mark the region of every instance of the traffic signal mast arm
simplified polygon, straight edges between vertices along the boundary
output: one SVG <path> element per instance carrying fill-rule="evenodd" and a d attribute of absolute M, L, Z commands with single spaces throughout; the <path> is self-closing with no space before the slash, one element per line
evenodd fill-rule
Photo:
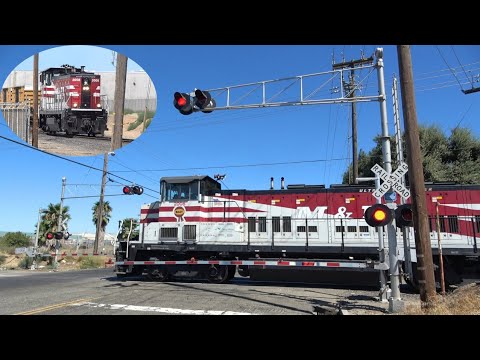
<path fill-rule="evenodd" d="M 371 69 L 352 89 L 344 86 L 344 78 L 348 77 L 349 68 L 339 68 L 334 70 L 291 77 L 231 86 L 204 91 L 196 89 L 191 93 L 175 92 L 174 97 L 174 105 L 182 114 L 187 115 L 199 111 L 208 112 L 220 110 L 227 110 L 272 107 L 306 105 L 329 104 L 378 101 L 384 98 L 380 95 L 357 96 L 362 86 L 377 65 L 367 65 L 355 68 L 357 71 Z M 294 86 L 296 88 L 293 101 L 275 101 L 275 99 Z M 313 98 L 319 91 L 327 89 L 332 94 L 327 98 Z M 200 106 L 206 103 L 212 110 L 206 111 Z M 311 88 L 316 85 L 316 89 L 306 94 L 306 88 Z M 252 99 L 243 104 L 237 104 L 246 99 Z M 286 84 L 283 88 L 279 90 L 279 85 Z M 352 93 L 356 96 L 351 97 Z M 305 85 L 308 80 L 308 86 Z"/>

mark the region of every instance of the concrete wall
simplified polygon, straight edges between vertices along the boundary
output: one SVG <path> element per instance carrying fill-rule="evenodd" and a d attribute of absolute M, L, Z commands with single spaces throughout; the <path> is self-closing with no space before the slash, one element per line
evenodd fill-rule
<path fill-rule="evenodd" d="M 143 110 L 146 102 L 149 109 L 155 111 L 156 109 L 156 93 L 154 85 L 149 76 L 145 72 L 136 71 L 127 73 L 125 101 L 125 108 L 136 110 Z M 24 86 L 32 88 L 33 84 L 33 71 L 25 70 L 14 71 L 8 76 L 1 88 L 7 88 L 20 86 Z M 113 102 L 115 89 L 115 72 L 102 72 L 90 71 L 101 75 L 101 95 L 107 95 L 109 102 Z"/>

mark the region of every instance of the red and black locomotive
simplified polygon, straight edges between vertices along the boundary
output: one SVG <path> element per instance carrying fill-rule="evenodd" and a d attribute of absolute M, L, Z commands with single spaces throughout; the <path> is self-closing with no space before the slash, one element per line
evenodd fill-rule
<path fill-rule="evenodd" d="M 41 100 L 39 112 L 39 127 L 48 134 L 54 134 L 62 132 L 69 136 L 81 134 L 92 136 L 99 134 L 103 136 L 107 126 L 108 109 L 106 105 L 105 96 L 100 95 L 101 83 L 101 77 L 97 74 L 85 71 L 84 66 L 78 68 L 68 65 L 63 65 L 59 68 L 49 68 L 40 73 L 41 95 Z"/>

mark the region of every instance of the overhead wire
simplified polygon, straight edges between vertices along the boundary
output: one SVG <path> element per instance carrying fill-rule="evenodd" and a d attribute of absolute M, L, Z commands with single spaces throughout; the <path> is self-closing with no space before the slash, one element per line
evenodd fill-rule
<path fill-rule="evenodd" d="M 66 158 L 62 156 L 51 153 L 45 151 L 20 142 L 10 138 L 0 135 L 0 138 L 5 140 L 27 148 L 53 157 L 58 158 L 65 161 L 70 162 L 83 167 L 89 168 L 93 170 L 98 171 L 103 173 L 103 169 L 96 168 L 80 162 Z M 106 174 L 116 177 L 129 183 L 133 182 L 129 180 L 108 171 L 107 170 Z M 145 189 L 147 189 L 154 192 L 159 193 L 158 191 L 150 189 L 140 184 L 139 185 L 141 186 Z"/>

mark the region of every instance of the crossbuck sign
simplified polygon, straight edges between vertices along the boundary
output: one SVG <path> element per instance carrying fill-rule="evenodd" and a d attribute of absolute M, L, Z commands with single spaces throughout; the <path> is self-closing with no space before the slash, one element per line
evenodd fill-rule
<path fill-rule="evenodd" d="M 400 181 L 403 175 L 405 175 L 408 171 L 408 165 L 402 162 L 395 172 L 389 175 L 380 165 L 376 164 L 370 169 L 383 181 L 380 187 L 373 192 L 373 196 L 378 199 L 385 195 L 391 188 L 399 194 L 403 198 L 406 200 L 410 197 L 410 191 L 403 186 Z"/>

